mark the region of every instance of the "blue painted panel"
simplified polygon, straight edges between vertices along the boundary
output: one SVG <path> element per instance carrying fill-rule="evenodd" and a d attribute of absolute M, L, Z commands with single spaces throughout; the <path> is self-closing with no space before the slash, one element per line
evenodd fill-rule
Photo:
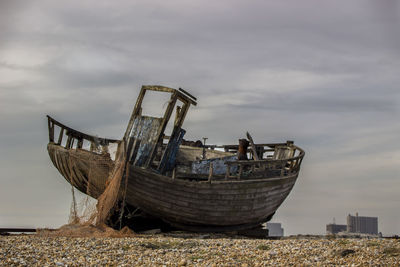
<path fill-rule="evenodd" d="M 157 144 L 158 138 L 158 132 L 161 122 L 161 118 L 150 117 L 146 116 L 139 116 L 135 118 L 132 129 L 130 135 L 130 142 L 133 142 L 130 145 L 134 151 L 132 156 L 130 160 L 134 165 L 139 166 L 143 166 L 146 162 L 150 154 L 153 149 Z"/>
<path fill-rule="evenodd" d="M 192 173 L 201 174 L 209 174 L 210 163 L 212 162 L 213 164 L 213 174 L 217 175 L 221 175 L 226 173 L 227 167 L 225 163 L 225 162 L 230 161 L 234 161 L 238 160 L 236 155 L 232 156 L 230 156 L 219 158 L 211 159 L 207 159 L 198 161 L 194 161 L 192 164 Z M 237 166 L 231 166 L 231 173 L 235 173 L 237 170 Z"/>
<path fill-rule="evenodd" d="M 164 173 L 167 171 L 171 171 L 175 167 L 176 157 L 178 151 L 180 146 L 183 139 L 183 137 L 186 132 L 184 129 L 176 129 L 172 134 L 172 135 L 169 140 L 166 150 L 165 150 L 158 169 L 160 173 Z"/>

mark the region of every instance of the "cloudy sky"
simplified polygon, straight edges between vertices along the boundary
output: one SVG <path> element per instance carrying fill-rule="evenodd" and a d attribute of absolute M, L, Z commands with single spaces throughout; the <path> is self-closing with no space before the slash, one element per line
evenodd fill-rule
<path fill-rule="evenodd" d="M 275 215 L 274 221 L 283 223 L 286 234 L 309 233 L 324 233 L 326 224 L 336 218 L 336 223 L 344 223 L 348 213 L 379 217 L 379 230 L 388 235 L 400 233 L 400 108 L 400 4 L 396 0 L 366 1 L 239 1 L 235 0 L 207 1 L 88 1 L 26 1 L 2 0 L 0 7 L 0 226 L 57 227 L 67 222 L 71 200 L 70 187 L 49 161 L 46 148 L 48 140 L 46 113 L 72 127 L 88 133 L 121 139 L 141 84 L 159 84 L 175 88 L 182 87 L 198 97 L 198 106 L 190 110 L 184 125 L 187 130 L 186 138 L 199 139 L 206 135 L 210 144 L 234 144 L 249 131 L 256 142 L 277 142 L 292 140 L 307 151 L 301 173 L 294 189 Z"/>

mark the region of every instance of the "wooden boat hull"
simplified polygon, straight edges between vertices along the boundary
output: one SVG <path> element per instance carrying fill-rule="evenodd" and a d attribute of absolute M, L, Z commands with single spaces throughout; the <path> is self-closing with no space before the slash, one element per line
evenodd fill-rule
<path fill-rule="evenodd" d="M 227 231 L 251 228 L 269 220 L 288 195 L 296 182 L 298 172 L 286 176 L 273 178 L 259 178 L 251 180 L 193 181 L 173 178 L 158 174 L 151 170 L 130 165 L 126 200 L 129 205 L 139 208 L 148 214 L 162 219 L 170 224 L 182 229 L 198 231 Z M 104 191 L 109 172 L 114 166 L 112 160 L 102 155 L 79 149 L 68 149 L 53 143 L 49 143 L 48 150 L 51 159 L 54 165 L 69 183 L 82 192 L 96 198 Z M 90 178 L 92 170 L 96 170 L 95 178 Z"/>
<path fill-rule="evenodd" d="M 77 131 L 59 122 L 48 116 L 49 143 L 48 150 L 52 162 L 69 183 L 84 193 L 97 199 L 105 190 L 110 174 L 115 165 L 109 154 L 110 144 L 117 144 L 117 162 L 125 162 L 129 175 L 117 176 L 126 180 L 121 184 L 126 185 L 126 198 L 122 198 L 125 187 L 119 189 L 119 202 L 137 208 L 146 213 L 184 229 L 199 231 L 225 231 L 249 228 L 269 220 L 290 192 L 296 181 L 305 152 L 291 141 L 285 143 L 265 144 L 255 144 L 250 134 L 246 133 L 248 139 L 237 145 L 213 146 L 197 141 L 201 146 L 191 149 L 183 145 L 185 130 L 181 128 L 190 105 L 197 105 L 196 98 L 183 89 L 178 90 L 162 86 L 144 85 L 141 89 L 124 135 L 121 140 L 102 138 Z M 155 117 L 143 114 L 142 104 L 145 96 L 148 91 L 167 93 L 170 97 L 162 117 Z M 166 136 L 165 131 L 169 122 L 173 125 L 170 136 Z M 123 220 L 134 215 L 130 214 L 123 218 L 119 216 L 120 227 Z M 60 130 L 56 141 L 55 128 Z M 63 146 L 64 131 L 67 139 Z M 175 118 L 170 121 L 175 108 Z M 252 148 L 247 152 L 248 144 Z M 89 150 L 85 144 L 90 144 Z"/>
<path fill-rule="evenodd" d="M 217 231 L 226 230 L 238 230 L 252 227 L 267 221 L 274 213 L 288 195 L 293 187 L 297 178 L 297 174 L 280 178 L 271 178 L 254 180 L 202 182 L 174 179 L 156 174 L 150 173 L 146 170 L 135 167 L 131 167 L 129 176 L 127 200 L 134 205 L 155 216 L 160 217 L 171 224 L 184 229 Z"/>

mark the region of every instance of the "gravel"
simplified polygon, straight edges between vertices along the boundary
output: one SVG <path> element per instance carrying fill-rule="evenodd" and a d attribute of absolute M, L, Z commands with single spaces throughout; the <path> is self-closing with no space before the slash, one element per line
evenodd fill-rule
<path fill-rule="evenodd" d="M 0 236 L 0 266 L 136 266 L 246 266 L 283 266 L 298 265 L 319 266 L 334 265 L 357 266 L 400 266 L 400 240 L 390 239 L 363 239 L 339 238 L 335 239 L 319 238 L 288 238 L 279 240 L 251 239 L 236 236 L 216 235 L 181 234 L 136 235 L 132 237 L 113 238 L 46 237 L 35 235 L 20 235 Z"/>

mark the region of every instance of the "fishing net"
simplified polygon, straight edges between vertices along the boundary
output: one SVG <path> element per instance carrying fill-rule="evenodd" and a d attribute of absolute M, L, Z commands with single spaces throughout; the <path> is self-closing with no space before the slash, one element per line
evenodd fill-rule
<path fill-rule="evenodd" d="M 121 142 L 117 151 L 114 168 L 110 174 L 107 185 L 104 191 L 100 196 L 97 203 L 96 225 L 104 224 L 116 202 L 118 197 L 122 177 L 124 173 L 126 164 L 126 155 L 123 142 Z"/>
<path fill-rule="evenodd" d="M 126 160 L 125 145 L 123 141 L 118 144 L 115 154 L 115 159 L 113 162 L 107 149 L 102 148 L 100 152 L 96 147 L 91 147 L 91 152 L 82 149 L 70 150 L 68 154 L 69 177 L 72 187 L 72 201 L 70 210 L 69 223 L 55 230 L 39 229 L 38 233 L 43 236 L 96 237 L 119 237 L 128 236 L 134 233 L 129 228 L 125 227 L 118 232 L 105 224 L 118 200 L 123 198 L 120 192 L 121 182 L 126 170 Z M 86 195 L 78 204 L 74 187 L 76 187 L 82 191 L 86 189 Z M 97 203 L 92 200 L 88 195 L 97 197 Z M 81 171 L 85 166 L 87 171 L 85 176 Z M 86 188 L 82 188 L 82 184 L 86 184 Z"/>

